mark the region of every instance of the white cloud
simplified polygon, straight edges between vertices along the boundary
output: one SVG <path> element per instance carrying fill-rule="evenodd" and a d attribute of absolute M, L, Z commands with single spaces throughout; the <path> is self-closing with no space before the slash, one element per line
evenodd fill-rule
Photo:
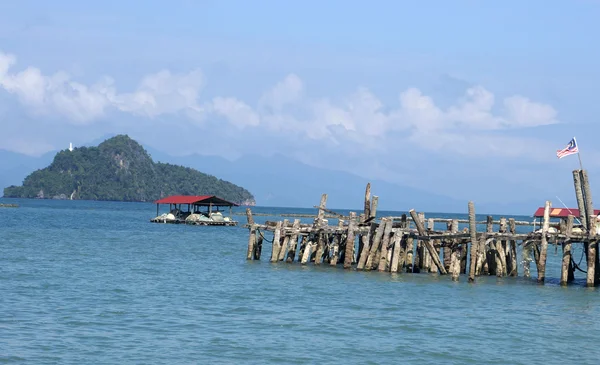
<path fill-rule="evenodd" d="M 259 117 L 256 112 L 254 112 L 252 108 L 246 104 L 234 98 L 228 98 L 218 97 L 213 99 L 212 104 L 212 111 L 225 117 L 232 124 L 238 127 L 251 126 L 257 126 L 260 122 Z"/>
<path fill-rule="evenodd" d="M 164 115 L 176 114 L 193 122 L 203 121 L 212 115 L 222 116 L 227 123 L 239 128 L 257 128 L 277 134 L 278 138 L 323 140 L 338 146 L 346 144 L 358 149 L 378 151 L 404 143 L 412 143 L 425 150 L 462 152 L 467 141 L 482 154 L 500 154 L 510 150 L 510 156 L 532 152 L 518 139 L 497 134 L 501 130 L 541 126 L 557 123 L 557 113 L 550 105 L 538 103 L 519 95 L 511 96 L 497 102 L 495 95 L 481 86 L 469 87 L 461 99 L 448 108 L 440 108 L 431 96 L 425 95 L 417 88 L 410 88 L 399 93 L 397 104 L 387 106 L 367 88 L 361 87 L 344 98 L 311 98 L 307 96 L 304 82 L 297 74 L 290 74 L 259 97 L 255 107 L 232 96 L 218 96 L 205 101 L 201 101 L 201 92 L 206 82 L 200 70 L 176 74 L 166 69 L 143 77 L 135 91 L 118 93 L 113 79 L 105 78 L 89 86 L 75 81 L 65 72 L 44 75 L 39 68 L 28 67 L 18 72 L 12 70 L 16 64 L 16 56 L 0 53 L 0 87 L 12 94 L 33 114 L 65 117 L 72 124 L 88 124 L 98 120 L 110 111 L 117 111 L 149 119 Z"/>

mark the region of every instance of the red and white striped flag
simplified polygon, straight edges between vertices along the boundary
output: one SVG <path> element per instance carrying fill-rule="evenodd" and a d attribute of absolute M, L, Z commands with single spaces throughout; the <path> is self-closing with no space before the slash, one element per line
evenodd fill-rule
<path fill-rule="evenodd" d="M 569 155 L 578 153 L 578 147 L 574 136 L 573 138 L 565 148 L 561 150 L 557 150 L 557 156 L 559 159 Z"/>

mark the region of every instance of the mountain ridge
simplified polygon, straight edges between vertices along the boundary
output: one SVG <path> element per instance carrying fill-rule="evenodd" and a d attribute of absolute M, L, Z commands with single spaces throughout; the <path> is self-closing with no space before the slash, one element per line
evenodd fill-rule
<path fill-rule="evenodd" d="M 239 204 L 255 205 L 254 196 L 246 189 L 227 181 L 191 168 L 168 163 L 154 162 L 144 147 L 126 135 L 118 135 L 102 142 L 96 147 L 79 147 L 72 150 L 63 150 L 58 152 L 49 166 L 32 172 L 24 180 L 22 186 L 12 185 L 4 189 L 4 197 L 98 200 L 129 201 L 152 201 L 168 195 L 197 195 L 201 194 L 216 195 Z"/>

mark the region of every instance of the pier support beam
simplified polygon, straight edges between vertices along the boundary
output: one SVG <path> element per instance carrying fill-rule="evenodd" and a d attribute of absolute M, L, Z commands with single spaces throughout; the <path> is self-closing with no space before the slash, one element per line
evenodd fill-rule
<path fill-rule="evenodd" d="M 574 215 L 568 215 L 565 225 L 565 230 L 563 231 L 566 236 L 566 240 L 562 243 L 563 253 L 560 284 L 564 286 L 573 280 L 573 269 L 571 261 L 572 260 L 571 245 L 571 237 L 574 221 Z"/>
<path fill-rule="evenodd" d="M 437 266 L 442 275 L 448 274 L 445 269 L 440 260 L 439 255 L 436 255 L 437 252 L 428 238 L 423 241 L 433 261 Z M 427 236 L 427 233 L 424 227 L 423 222 L 419 219 L 417 214 L 415 210 L 411 209 L 409 212 L 411 216 L 417 227 L 419 235 L 423 236 Z"/>
<path fill-rule="evenodd" d="M 468 209 L 469 229 L 471 242 L 469 264 L 469 271 L 468 282 L 474 282 L 475 278 L 475 274 L 477 257 L 477 248 L 478 244 L 476 228 L 475 209 L 474 204 L 471 200 L 468 204 Z"/>
<path fill-rule="evenodd" d="M 355 233 L 356 225 L 356 212 L 350 212 L 349 222 L 346 243 L 345 251 L 344 264 L 343 265 L 344 269 L 350 269 L 354 260 Z"/>
<path fill-rule="evenodd" d="M 544 209 L 544 213 L 542 229 L 541 234 L 541 241 L 539 259 L 538 270 L 538 274 L 537 283 L 544 283 L 545 279 L 545 275 L 547 255 L 548 243 L 547 236 L 549 228 L 550 218 L 551 201 L 546 201 Z"/>

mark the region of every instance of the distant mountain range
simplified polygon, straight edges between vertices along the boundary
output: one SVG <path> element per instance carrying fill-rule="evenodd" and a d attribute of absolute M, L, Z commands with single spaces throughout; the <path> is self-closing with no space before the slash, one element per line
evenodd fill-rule
<path fill-rule="evenodd" d="M 172 156 L 159 150 L 144 146 L 153 160 L 192 168 L 242 186 L 251 192 L 259 206 L 289 207 L 311 207 L 318 204 L 322 193 L 328 193 L 328 207 L 334 209 L 353 209 L 360 210 L 363 204 L 364 192 L 367 182 L 371 183 L 373 195 L 379 195 L 379 210 L 407 211 L 412 208 L 427 212 L 448 212 L 467 213 L 467 201 L 431 193 L 410 187 L 378 180 L 367 179 L 350 173 L 313 167 L 280 155 L 268 157 L 253 155 L 248 155 L 234 161 L 216 156 L 190 155 L 186 156 Z M 0 150 L 0 188 L 20 183 L 32 170 L 42 168 L 49 164 L 56 152 L 50 152 L 38 158 Z M 539 205 L 539 201 L 532 200 L 506 204 L 476 204 L 477 214 L 521 214 L 530 215 Z"/>

